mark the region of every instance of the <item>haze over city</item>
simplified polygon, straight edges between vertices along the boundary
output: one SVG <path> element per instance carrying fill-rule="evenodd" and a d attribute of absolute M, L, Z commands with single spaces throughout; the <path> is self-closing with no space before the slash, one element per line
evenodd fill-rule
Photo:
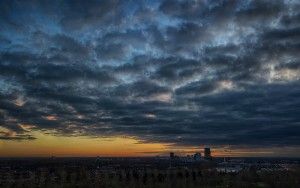
<path fill-rule="evenodd" d="M 100 156 L 105 157 L 168 156 L 171 151 L 183 156 L 201 151 L 206 147 L 211 147 L 213 157 L 229 156 L 234 157 L 300 157 L 300 3 L 296 0 L 257 1 L 253 0 L 234 1 L 195 0 L 191 1 L 173 0 L 135 0 L 123 1 L 119 0 L 59 1 L 34 1 L 0 0 L 0 157 L 91 157 Z"/>

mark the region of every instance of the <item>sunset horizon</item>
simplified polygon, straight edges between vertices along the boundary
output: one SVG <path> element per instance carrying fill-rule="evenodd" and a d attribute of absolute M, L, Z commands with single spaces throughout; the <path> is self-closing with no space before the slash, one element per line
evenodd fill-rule
<path fill-rule="evenodd" d="M 241 188 L 299 188 L 300 160 L 300 0 L 97 0 L 0 0 L 0 187 L 7 188 L 82 188 L 200 188 Z"/>
<path fill-rule="evenodd" d="M 210 147 L 214 157 L 300 157 L 300 111 L 299 2 L 291 0 L 263 1 L 250 0 L 244 1 L 176 0 L 132 1 L 106 0 L 76 1 L 16 1 L 0 0 L 0 157 L 56 157 L 137 156 L 168 156 L 171 151 L 183 156 L 203 151 L 203 147 Z"/>

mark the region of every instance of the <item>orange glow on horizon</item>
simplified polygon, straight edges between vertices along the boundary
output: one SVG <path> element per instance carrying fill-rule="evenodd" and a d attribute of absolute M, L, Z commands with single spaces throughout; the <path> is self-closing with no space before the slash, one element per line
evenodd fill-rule
<path fill-rule="evenodd" d="M 52 156 L 63 157 L 84 157 L 109 156 L 114 157 L 153 156 L 168 156 L 169 152 L 175 152 L 176 155 L 182 156 L 194 154 L 196 152 L 200 152 L 203 154 L 204 145 L 200 145 L 196 147 L 178 146 L 170 144 L 160 143 L 143 143 L 135 138 L 120 136 L 100 138 L 82 137 L 76 137 L 56 136 L 38 131 L 31 131 L 32 126 L 26 125 L 21 125 L 22 128 L 31 132 L 36 139 L 34 140 L 0 140 L 0 157 L 48 157 Z M 226 146 L 219 146 L 217 147 L 211 147 L 212 155 L 214 157 L 241 157 L 246 156 L 250 157 L 265 156 L 282 156 L 282 154 L 289 156 L 298 155 L 299 151 L 298 149 L 286 147 L 287 148 L 240 148 L 230 149 Z"/>
<path fill-rule="evenodd" d="M 63 157 L 68 156 L 80 156 L 84 157 L 95 156 L 142 156 L 147 155 L 153 151 L 163 151 L 167 148 L 162 144 L 142 143 L 138 143 L 138 141 L 132 138 L 117 137 L 105 138 L 76 137 L 68 137 L 49 135 L 45 134 L 41 132 L 35 132 L 34 135 L 37 139 L 33 140 L 13 141 L 14 140 L 0 141 L 0 157 L 24 157 L 28 156 L 38 157 L 59 156 Z"/>

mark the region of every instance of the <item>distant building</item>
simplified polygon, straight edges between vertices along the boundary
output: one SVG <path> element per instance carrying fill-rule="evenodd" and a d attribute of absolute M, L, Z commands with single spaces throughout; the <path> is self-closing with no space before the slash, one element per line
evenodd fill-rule
<path fill-rule="evenodd" d="M 174 152 L 170 152 L 170 159 L 174 159 L 175 157 L 175 156 Z"/>
<path fill-rule="evenodd" d="M 210 148 L 204 148 L 204 158 L 209 159 L 211 159 L 211 152 Z"/>
<path fill-rule="evenodd" d="M 201 159 L 201 154 L 202 153 L 198 152 L 193 155 L 195 156 L 193 156 L 195 161 L 200 161 Z"/>
<path fill-rule="evenodd" d="M 100 168 L 101 166 L 101 159 L 98 155 L 95 161 L 95 164 L 96 168 Z"/>

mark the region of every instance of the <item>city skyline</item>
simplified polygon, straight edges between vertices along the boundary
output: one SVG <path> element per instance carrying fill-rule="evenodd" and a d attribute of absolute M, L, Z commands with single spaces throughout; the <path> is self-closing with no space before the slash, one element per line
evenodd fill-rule
<path fill-rule="evenodd" d="M 170 151 L 184 155 L 199 152 L 206 147 L 211 147 L 213 156 L 288 157 L 300 157 L 300 3 L 295 0 L 261 0 L 229 1 L 198 0 L 184 1 L 180 0 L 126 1 L 115 0 L 67 1 L 34 1 L 0 0 L 0 157 L 99 156 L 146 156 L 169 155 Z"/>

